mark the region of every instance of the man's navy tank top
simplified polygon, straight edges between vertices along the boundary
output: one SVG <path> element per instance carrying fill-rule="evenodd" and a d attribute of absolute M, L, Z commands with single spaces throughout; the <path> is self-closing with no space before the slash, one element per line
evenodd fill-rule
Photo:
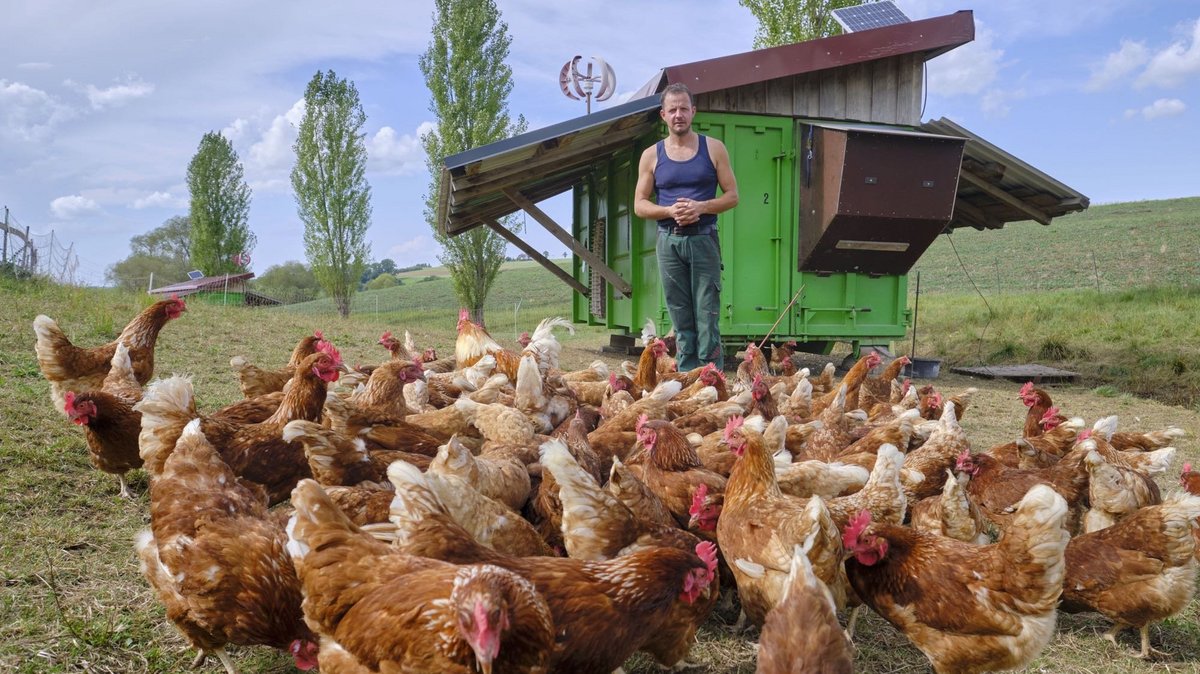
<path fill-rule="evenodd" d="M 676 161 L 668 157 L 663 140 L 657 143 L 657 161 L 654 174 L 655 180 L 656 201 L 659 206 L 671 206 L 681 197 L 699 201 L 711 200 L 715 197 L 718 183 L 715 167 L 709 155 L 706 136 L 699 135 L 698 151 L 690 160 Z M 686 228 L 689 234 L 707 234 L 715 232 L 717 218 L 716 214 L 703 214 L 697 223 Z M 660 229 L 666 230 L 675 226 L 675 219 L 657 220 Z"/>

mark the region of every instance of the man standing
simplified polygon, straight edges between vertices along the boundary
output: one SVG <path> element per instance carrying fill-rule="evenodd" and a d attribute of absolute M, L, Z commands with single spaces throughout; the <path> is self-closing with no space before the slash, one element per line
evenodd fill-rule
<path fill-rule="evenodd" d="M 691 129 L 696 110 L 690 91 L 682 83 L 673 83 L 662 91 L 660 115 L 668 127 L 668 136 L 644 151 L 640 159 L 633 211 L 639 218 L 657 220 L 658 232 L 656 252 L 662 285 L 677 340 L 677 363 L 680 371 L 691 370 L 708 362 L 723 369 L 723 354 L 719 334 L 721 266 L 716 216 L 738 204 L 737 188 L 727 149 L 721 141 L 698 134 Z M 720 197 L 715 196 L 718 184 L 722 192 Z"/>

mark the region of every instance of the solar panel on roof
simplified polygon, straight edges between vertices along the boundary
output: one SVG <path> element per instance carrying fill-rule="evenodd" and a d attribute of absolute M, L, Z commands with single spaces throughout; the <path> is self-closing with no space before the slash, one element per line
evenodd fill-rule
<path fill-rule="evenodd" d="M 882 0 L 877 2 L 869 2 L 856 6 L 836 9 L 832 11 L 833 18 L 840 24 L 844 31 L 848 33 L 911 22 L 909 18 L 899 10 L 891 0 Z"/>
<path fill-rule="evenodd" d="M 199 270 L 188 271 L 188 276 L 190 280 L 197 280 L 204 277 L 204 272 Z"/>

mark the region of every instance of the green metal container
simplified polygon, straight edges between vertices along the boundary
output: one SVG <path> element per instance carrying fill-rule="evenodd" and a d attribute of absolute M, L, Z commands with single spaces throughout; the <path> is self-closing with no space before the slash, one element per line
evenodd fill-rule
<path fill-rule="evenodd" d="M 764 337 L 799 290 L 799 297 L 771 334 L 772 340 L 795 340 L 808 351 L 827 353 L 837 341 L 860 345 L 884 345 L 905 335 L 909 321 L 906 275 L 845 272 L 819 273 L 797 271 L 800 195 L 797 168 L 797 120 L 785 117 L 697 113 L 693 127 L 700 133 L 722 140 L 728 148 L 739 189 L 739 205 L 718 217 L 723 261 L 721 334 L 728 353 Z M 643 139 L 630 150 L 596 166 L 586 181 L 574 189 L 573 234 L 598 254 L 634 288 L 628 298 L 593 276 L 582 259 L 575 256 L 573 276 L 593 289 L 592 299 L 574 294 L 573 317 L 576 322 L 603 325 L 615 331 L 638 334 L 647 319 L 653 319 L 661 335 L 671 327 L 661 289 L 655 254 L 656 225 L 636 217 L 631 209 L 640 151 L 663 137 L 664 128 Z"/>

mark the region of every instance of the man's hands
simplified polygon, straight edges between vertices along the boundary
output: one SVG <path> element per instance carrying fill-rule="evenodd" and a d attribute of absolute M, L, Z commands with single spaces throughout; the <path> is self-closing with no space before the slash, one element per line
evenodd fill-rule
<path fill-rule="evenodd" d="M 669 214 L 676 222 L 677 226 L 689 226 L 695 224 L 699 219 L 702 213 L 700 209 L 701 202 L 686 198 L 681 197 L 672 205 L 667 208 Z"/>

